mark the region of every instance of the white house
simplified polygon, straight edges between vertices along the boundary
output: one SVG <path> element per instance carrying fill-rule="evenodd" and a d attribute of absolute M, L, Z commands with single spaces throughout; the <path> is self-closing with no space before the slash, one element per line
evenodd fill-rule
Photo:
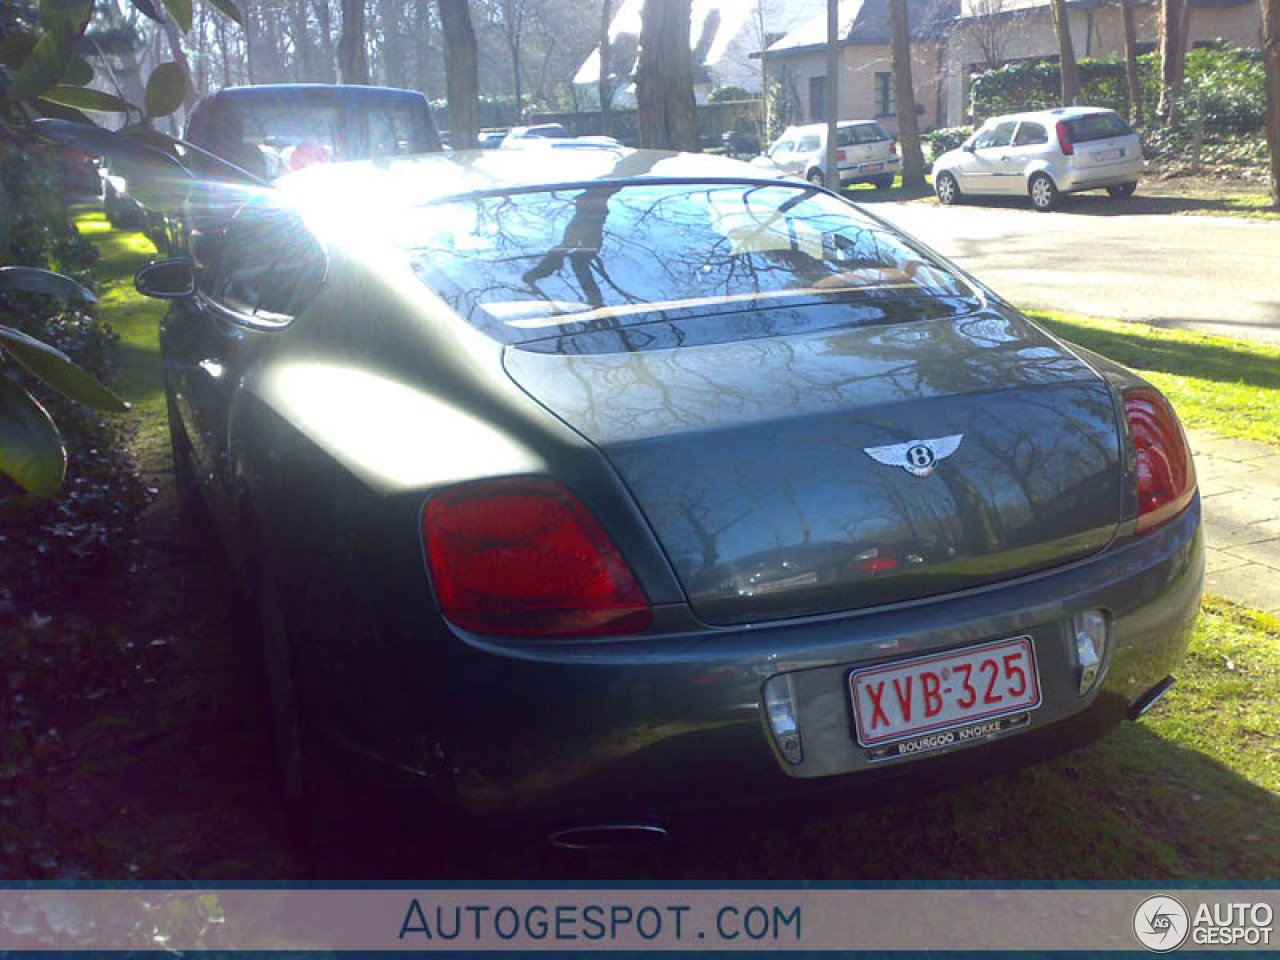
<path fill-rule="evenodd" d="M 761 92 L 760 62 L 751 55 L 825 11 L 825 0 L 691 0 L 691 40 L 696 100 L 704 103 L 712 89 L 735 85 L 757 95 Z M 612 103 L 617 109 L 636 106 L 634 81 L 644 0 L 621 0 L 610 26 L 611 72 L 614 93 Z M 585 109 L 597 109 L 600 59 L 598 46 L 586 59 L 573 79 L 579 102 Z"/>

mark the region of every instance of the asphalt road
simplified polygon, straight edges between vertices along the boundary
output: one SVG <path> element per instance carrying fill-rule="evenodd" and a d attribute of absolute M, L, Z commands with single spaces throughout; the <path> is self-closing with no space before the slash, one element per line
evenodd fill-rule
<path fill-rule="evenodd" d="M 1130 201 L 1112 201 L 1103 194 L 1067 197 L 1062 209 L 1045 215 L 1030 210 L 1023 199 L 981 200 L 947 208 L 932 202 L 870 204 L 866 206 L 964 267 L 1005 298 L 1022 307 L 1142 321 L 1227 336 L 1245 337 L 1280 344 L 1280 222 L 1168 214 L 1166 199 L 1136 197 Z"/>

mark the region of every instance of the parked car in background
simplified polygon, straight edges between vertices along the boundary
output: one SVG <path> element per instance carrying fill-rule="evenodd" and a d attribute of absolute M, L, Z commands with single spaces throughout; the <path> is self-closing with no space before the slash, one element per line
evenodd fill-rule
<path fill-rule="evenodd" d="M 888 189 L 901 169 L 896 140 L 874 121 L 843 121 L 837 128 L 837 163 L 839 170 L 839 187 L 868 181 L 880 189 Z M 826 166 L 827 123 L 788 127 L 775 142 L 767 155 L 768 161 L 784 172 L 816 184 L 837 188 L 836 181 L 827 175 Z"/>
<path fill-rule="evenodd" d="M 548 123 L 536 125 L 513 127 L 503 140 L 501 146 L 505 148 L 518 148 L 524 145 L 521 141 L 555 139 L 571 139 L 575 136 L 560 123 Z"/>
<path fill-rule="evenodd" d="M 1039 759 L 1143 712 L 1170 687 L 1197 618 L 1205 560 L 1200 505 L 1188 442 L 1168 401 L 1140 376 L 1053 337 L 947 261 L 842 198 L 723 157 L 589 148 L 470 152 L 309 167 L 254 196 L 208 246 L 199 270 L 180 258 L 143 268 L 137 289 L 173 302 L 159 332 L 178 488 L 185 501 L 203 501 L 260 611 L 281 779 L 293 804 L 314 813 L 335 802 L 359 805 L 367 779 L 350 764 L 366 764 L 402 781 L 425 821 L 434 806 L 519 818 L 567 846 L 658 836 L 699 813 L 716 817 L 751 801 L 785 802 L 785 816 L 833 792 L 841 805 Z"/>
<path fill-rule="evenodd" d="M 142 206 L 129 192 L 129 172 L 128 166 L 107 158 L 100 169 L 104 212 L 108 222 L 114 226 L 136 225 L 142 221 L 144 214 Z"/>
<path fill-rule="evenodd" d="M 1144 169 L 1140 140 L 1126 121 L 1112 110 L 1092 107 L 1070 107 L 990 118 L 962 147 L 943 154 L 933 163 L 933 183 L 938 199 L 945 204 L 956 203 L 966 195 L 1003 195 L 1028 197 L 1035 210 L 1047 211 L 1056 207 L 1062 194 L 1105 188 L 1114 199 L 1132 196 Z"/>
<path fill-rule="evenodd" d="M 721 134 L 721 145 L 730 156 L 754 156 L 760 153 L 761 149 L 760 137 L 755 123 L 747 117 L 740 117 L 734 124 L 732 128 Z"/>
<path fill-rule="evenodd" d="M 201 98 L 193 109 L 184 139 L 266 181 L 315 163 L 397 156 L 440 151 L 442 146 L 428 102 L 420 92 L 381 87 L 350 85 L 283 84 L 227 88 Z"/>

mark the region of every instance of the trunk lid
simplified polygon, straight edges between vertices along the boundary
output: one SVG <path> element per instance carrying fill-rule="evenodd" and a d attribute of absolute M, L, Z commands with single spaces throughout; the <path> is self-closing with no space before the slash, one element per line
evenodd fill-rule
<path fill-rule="evenodd" d="M 630 489 L 663 546 L 696 614 L 707 623 L 725 625 L 837 611 L 928 596 L 1007 579 L 1084 557 L 1108 544 L 1123 513 L 1121 436 L 1111 388 L 1078 358 L 1016 314 L 987 311 L 974 316 L 658 350 L 573 355 L 573 342 L 508 348 L 507 372 L 525 390 L 604 452 Z"/>

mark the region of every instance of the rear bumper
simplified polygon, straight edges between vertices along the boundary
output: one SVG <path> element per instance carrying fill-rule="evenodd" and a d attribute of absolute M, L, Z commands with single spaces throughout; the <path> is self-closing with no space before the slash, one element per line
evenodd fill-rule
<path fill-rule="evenodd" d="M 778 801 L 848 806 L 902 793 L 925 791 L 1035 760 L 1090 740 L 1122 719 L 1130 705 L 1177 668 L 1189 643 L 1201 597 L 1204 558 L 1198 498 L 1184 515 L 1160 530 L 1075 564 L 994 588 L 867 612 L 632 642 L 540 646 L 503 644 L 461 637 L 449 676 L 396 681 L 405 728 L 397 731 L 396 743 L 418 745 L 395 756 L 376 744 L 360 745 L 366 759 L 375 756 L 425 796 L 467 812 L 555 824 L 646 818 L 669 823 L 710 811 Z M 872 763 L 852 735 L 847 678 L 854 667 L 1025 633 L 1034 639 L 1044 700 L 1022 731 L 909 758 Z M 1095 693 L 1080 699 L 1071 684 L 1066 623 L 1074 612 L 1097 607 L 1110 611 L 1114 624 L 1114 649 L 1106 677 Z M 763 683 L 778 672 L 792 674 L 804 750 L 803 763 L 790 766 L 774 746 L 761 705 Z"/>
<path fill-rule="evenodd" d="M 1143 162 L 1140 157 L 1132 161 L 1098 167 L 1078 168 L 1067 168 L 1062 173 L 1058 187 L 1062 192 L 1073 192 L 1137 182 L 1143 173 Z"/>
<path fill-rule="evenodd" d="M 892 157 L 883 161 L 878 161 L 839 167 L 841 185 L 854 183 L 871 181 L 888 176 L 896 176 L 901 170 L 901 162 L 899 157 Z"/>

